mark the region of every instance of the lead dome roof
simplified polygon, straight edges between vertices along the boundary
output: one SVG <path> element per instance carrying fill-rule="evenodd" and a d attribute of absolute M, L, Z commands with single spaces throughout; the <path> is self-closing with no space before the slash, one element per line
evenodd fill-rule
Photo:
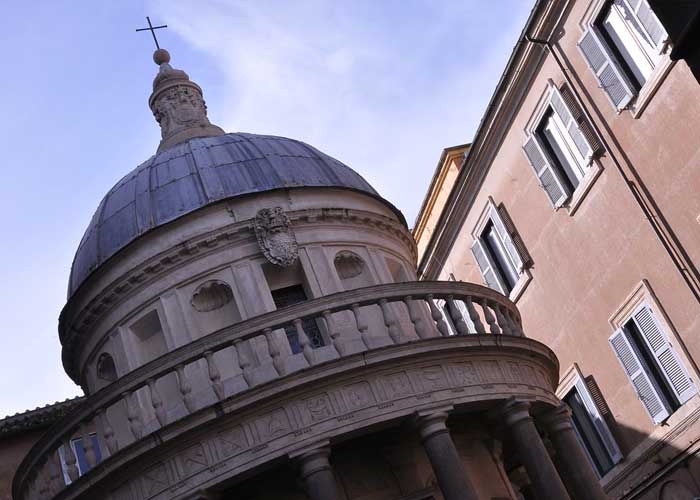
<path fill-rule="evenodd" d="M 157 153 L 119 181 L 102 200 L 87 229 L 77 250 L 72 266 L 68 289 L 69 299 L 89 275 L 110 257 L 145 233 L 205 206 L 228 198 L 280 189 L 303 187 L 323 187 L 347 189 L 362 192 L 377 198 L 388 204 L 360 175 L 339 161 L 300 141 L 281 137 L 240 133 L 229 133 L 219 136 L 195 138 Z M 402 214 L 392 207 L 403 222 Z"/>

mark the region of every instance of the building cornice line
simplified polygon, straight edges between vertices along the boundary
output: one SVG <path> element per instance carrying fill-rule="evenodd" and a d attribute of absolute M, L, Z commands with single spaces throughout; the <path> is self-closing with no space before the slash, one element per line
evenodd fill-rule
<path fill-rule="evenodd" d="M 455 184 L 436 225 L 436 230 L 431 236 L 418 268 L 418 275 L 423 279 L 436 279 L 453 243 L 458 235 L 465 217 L 490 167 L 492 161 L 514 117 L 519 109 L 521 99 L 546 57 L 546 52 L 525 42 L 523 38 L 526 32 L 538 37 L 548 38 L 555 29 L 561 18 L 561 14 L 569 4 L 569 0 L 538 0 L 533 9 L 483 116 Z"/>

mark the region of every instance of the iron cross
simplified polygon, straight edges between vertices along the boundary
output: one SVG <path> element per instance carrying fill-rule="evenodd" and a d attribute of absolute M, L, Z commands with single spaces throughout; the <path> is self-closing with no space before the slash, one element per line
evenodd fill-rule
<path fill-rule="evenodd" d="M 147 19 L 149 27 L 147 28 L 136 29 L 136 32 L 145 31 L 150 31 L 153 37 L 157 49 L 161 49 L 160 48 L 155 32 L 156 29 L 167 28 L 167 25 L 156 26 L 154 27 L 151 22 L 149 17 L 147 15 Z"/>

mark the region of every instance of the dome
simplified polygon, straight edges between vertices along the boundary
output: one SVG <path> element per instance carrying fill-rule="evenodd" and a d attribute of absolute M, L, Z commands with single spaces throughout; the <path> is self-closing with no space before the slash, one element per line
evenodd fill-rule
<path fill-rule="evenodd" d="M 244 195 L 282 189 L 302 187 L 323 187 L 347 189 L 362 192 L 381 199 L 374 189 L 357 173 L 337 160 L 300 141 L 280 137 L 240 133 L 231 133 L 217 136 L 194 138 L 159 152 L 119 181 L 102 200 L 81 241 L 73 261 L 68 289 L 69 299 L 89 275 L 109 258 L 140 236 L 147 232 L 203 207 L 222 200 Z M 402 222 L 402 215 L 392 206 Z"/>

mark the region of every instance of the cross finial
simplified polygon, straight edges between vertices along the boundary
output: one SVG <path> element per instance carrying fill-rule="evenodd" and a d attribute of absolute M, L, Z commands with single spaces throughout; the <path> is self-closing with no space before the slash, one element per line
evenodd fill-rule
<path fill-rule="evenodd" d="M 167 25 L 156 26 L 154 27 L 151 22 L 149 16 L 147 16 L 147 20 L 149 27 L 146 28 L 136 29 L 136 32 L 145 31 L 150 31 L 153 37 L 157 49 L 161 49 L 160 48 L 155 32 L 156 29 L 167 28 Z"/>

